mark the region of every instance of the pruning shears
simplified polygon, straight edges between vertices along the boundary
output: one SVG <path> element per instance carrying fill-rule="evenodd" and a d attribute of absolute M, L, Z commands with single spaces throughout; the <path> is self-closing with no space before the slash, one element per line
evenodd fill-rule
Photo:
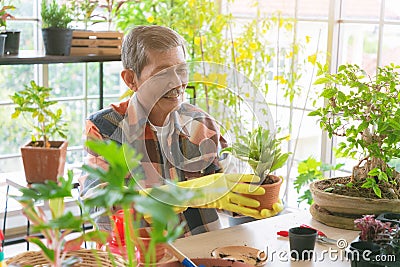
<path fill-rule="evenodd" d="M 317 231 L 317 241 L 324 244 L 337 244 L 337 240 L 330 238 L 328 238 L 326 234 L 319 230 L 305 224 L 300 225 L 300 227 L 304 228 L 308 228 L 313 229 Z M 277 235 L 284 237 L 288 237 L 289 236 L 289 232 L 287 231 L 279 231 L 278 230 Z"/>

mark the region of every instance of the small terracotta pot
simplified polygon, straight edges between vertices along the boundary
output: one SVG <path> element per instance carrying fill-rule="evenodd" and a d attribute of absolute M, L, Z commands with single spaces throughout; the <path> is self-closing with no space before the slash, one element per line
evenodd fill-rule
<path fill-rule="evenodd" d="M 150 235 L 151 227 L 144 227 L 138 229 L 138 243 L 140 244 L 135 244 L 136 258 L 139 263 L 144 263 L 145 261 L 145 256 L 149 247 L 149 246 L 151 239 Z M 162 259 L 165 255 L 165 247 L 161 244 L 156 244 L 155 247 L 155 258 L 154 255 L 149 256 L 151 259 L 149 263 L 155 263 Z"/>
<path fill-rule="evenodd" d="M 277 181 L 276 182 L 272 184 L 261 184 L 260 186 L 265 189 L 265 194 L 263 195 L 254 195 L 242 194 L 245 196 L 256 200 L 260 202 L 260 207 L 258 207 L 258 210 L 267 209 L 271 210 L 273 204 L 278 202 L 279 200 L 279 196 L 281 184 L 282 184 L 283 180 L 282 178 L 277 176 L 273 176 L 273 179 Z"/>

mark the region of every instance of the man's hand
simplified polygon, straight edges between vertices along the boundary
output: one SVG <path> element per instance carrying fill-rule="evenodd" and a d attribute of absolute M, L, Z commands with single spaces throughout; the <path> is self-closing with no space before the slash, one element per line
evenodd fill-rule
<path fill-rule="evenodd" d="M 268 218 L 276 215 L 281 211 L 282 211 L 284 207 L 280 198 L 278 202 L 273 204 L 272 208 L 273 208 L 272 210 L 266 209 L 261 210 L 260 213 L 260 219 L 264 218 Z"/>
<path fill-rule="evenodd" d="M 202 197 L 195 199 L 186 205 L 191 207 L 200 208 L 212 208 L 223 209 L 229 211 L 234 212 L 259 219 L 268 216 L 268 212 L 260 211 L 256 209 L 261 204 L 256 200 L 242 195 L 240 194 L 257 195 L 261 195 L 265 194 L 265 190 L 256 184 L 250 184 L 250 182 L 255 183 L 260 182 L 260 177 L 250 174 L 228 174 L 218 173 L 194 179 L 188 181 L 178 182 L 177 185 L 183 188 L 186 188 L 200 192 Z"/>

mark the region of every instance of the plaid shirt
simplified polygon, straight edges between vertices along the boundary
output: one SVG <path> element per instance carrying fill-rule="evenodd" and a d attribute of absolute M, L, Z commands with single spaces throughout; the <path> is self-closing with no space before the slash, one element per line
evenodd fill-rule
<path fill-rule="evenodd" d="M 173 157 L 169 158 L 161 147 L 154 128 L 148 121 L 136 121 L 136 115 L 129 113 L 134 123 L 143 123 L 144 131 L 133 144 L 137 151 L 144 151 L 141 163 L 141 170 L 144 174 L 144 187 L 150 187 L 162 184 L 164 179 L 177 179 L 181 181 L 199 177 L 221 171 L 218 154 L 215 148 L 225 147 L 226 143 L 213 119 L 207 113 L 192 105 L 183 103 L 178 110 L 172 112 L 170 116 L 174 116 L 173 123 L 173 132 L 168 139 L 168 146 Z M 119 125 L 127 112 L 129 100 L 101 110 L 89 116 L 86 125 L 86 137 L 107 140 L 112 140 L 122 143 L 122 131 Z M 216 209 L 205 209 L 189 208 L 179 215 L 181 220 L 186 222 L 185 236 L 201 233 L 221 228 Z M 106 169 L 107 163 L 101 158 L 88 151 L 88 164 L 100 166 Z M 82 194 L 84 195 L 89 189 L 99 184 L 99 181 L 88 178 L 81 182 L 83 186 Z M 99 228 L 110 229 L 108 218 L 104 218 L 97 221 Z M 204 149 L 199 150 L 205 143 L 207 147 L 214 147 L 214 149 L 205 149 L 210 153 L 204 153 Z"/>

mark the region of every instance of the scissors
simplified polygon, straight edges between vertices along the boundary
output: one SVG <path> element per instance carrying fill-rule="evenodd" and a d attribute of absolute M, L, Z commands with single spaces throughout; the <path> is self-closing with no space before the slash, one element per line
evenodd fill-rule
<path fill-rule="evenodd" d="M 304 228 L 308 228 L 313 229 L 317 231 L 317 241 L 324 244 L 337 244 L 337 240 L 330 238 L 328 238 L 326 234 L 319 230 L 305 224 L 300 225 L 300 227 Z M 289 236 L 289 232 L 287 231 L 279 231 L 276 233 L 280 236 L 287 237 Z"/>

